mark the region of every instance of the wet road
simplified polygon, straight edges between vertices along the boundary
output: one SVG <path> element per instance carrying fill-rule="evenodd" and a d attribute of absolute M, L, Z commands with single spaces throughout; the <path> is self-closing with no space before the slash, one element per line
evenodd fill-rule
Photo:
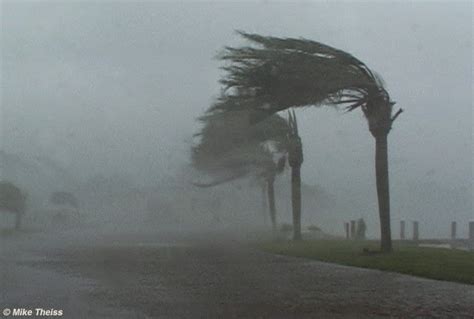
<path fill-rule="evenodd" d="M 3 244 L 1 260 L 1 284 L 0 307 L 63 309 L 65 318 L 474 318 L 474 286 L 430 280 L 372 270 L 367 270 L 263 253 L 254 249 L 244 242 L 225 235 L 216 233 L 181 235 L 149 232 L 140 235 L 128 234 L 101 236 L 92 233 L 64 236 L 61 241 L 47 236 L 39 240 Z"/>

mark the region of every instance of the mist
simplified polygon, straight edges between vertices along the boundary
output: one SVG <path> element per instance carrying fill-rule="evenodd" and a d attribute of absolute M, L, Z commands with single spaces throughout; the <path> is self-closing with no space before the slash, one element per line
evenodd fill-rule
<path fill-rule="evenodd" d="M 473 155 L 472 2 L 440 2 L 254 1 L 250 2 L 86 1 L 1 1 L 0 181 L 11 181 L 27 194 L 27 208 L 23 222 L 25 229 L 41 233 L 59 231 L 74 234 L 108 234 L 168 232 L 203 233 L 215 230 L 245 236 L 271 228 L 262 186 L 251 175 L 216 187 L 204 188 L 195 185 L 213 179 L 192 166 L 192 147 L 200 142 L 196 135 L 204 125 L 198 120 L 223 93 L 220 81 L 226 74 L 219 56 L 225 48 L 249 45 L 236 30 L 274 37 L 311 39 L 348 52 L 362 61 L 380 76 L 396 107 L 404 109 L 388 137 L 392 237 L 399 240 L 400 221 L 406 221 L 410 233 L 413 221 L 420 222 L 420 239 L 449 238 L 451 221 L 457 221 L 459 238 L 469 238 L 468 223 L 474 220 L 473 201 Z M 363 218 L 367 225 L 367 238 L 376 240 L 381 237 L 374 165 L 374 142 L 362 111 L 347 112 L 342 108 L 309 106 L 295 109 L 304 155 L 301 171 L 302 195 L 302 228 L 315 225 L 331 238 L 344 238 L 344 223 Z M 291 173 L 288 166 L 275 180 L 277 218 L 279 226 L 292 223 Z M 61 191 L 68 192 L 78 198 L 80 215 L 71 225 L 56 224 L 51 194 Z M 0 227 L 10 227 L 14 222 L 14 215 L 1 213 Z M 277 113 L 286 119 L 286 110 Z M 55 246 L 61 237 L 52 240 Z"/>
<path fill-rule="evenodd" d="M 242 29 L 263 34 L 312 38 L 345 49 L 369 62 L 370 67 L 382 75 L 395 100 L 406 112 L 390 138 L 390 153 L 394 219 L 423 220 L 423 225 L 441 237 L 446 230 L 438 225 L 446 225 L 452 220 L 466 221 L 472 217 L 472 46 L 471 13 L 462 2 L 446 8 L 444 4 L 406 4 L 290 3 L 270 4 L 265 2 L 232 4 L 214 3 L 55 3 L 5 2 L 2 7 L 2 148 L 5 152 L 25 156 L 48 156 L 81 183 L 96 175 L 124 175 L 136 186 L 157 186 L 189 167 L 189 146 L 198 125 L 195 120 L 219 93 L 219 64 L 215 57 L 223 46 L 238 43 L 234 30 Z M 309 108 L 298 111 L 307 161 L 303 167 L 303 182 L 322 187 L 337 200 L 333 211 L 328 213 L 340 219 L 364 217 L 376 226 L 372 144 L 363 117 L 359 114 Z M 340 222 L 333 221 L 327 226 L 334 232 L 343 232 Z"/>

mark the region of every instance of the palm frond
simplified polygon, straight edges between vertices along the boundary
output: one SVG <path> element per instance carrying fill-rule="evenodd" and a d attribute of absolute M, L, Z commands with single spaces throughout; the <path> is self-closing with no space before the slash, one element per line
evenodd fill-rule
<path fill-rule="evenodd" d="M 348 112 L 360 107 L 368 117 L 374 108 L 389 104 L 389 97 L 380 76 L 371 71 L 365 64 L 349 53 L 321 43 L 306 39 L 280 38 L 237 31 L 243 38 L 249 41 L 252 45 L 235 48 L 227 46 L 218 57 L 226 64 L 222 67 L 226 75 L 220 80 L 227 92 L 234 90 L 229 95 L 240 108 L 250 108 L 266 111 L 259 115 L 263 116 L 293 107 L 331 105 L 337 106 L 342 105 Z M 383 103 L 370 103 L 375 100 Z"/>
<path fill-rule="evenodd" d="M 275 114 L 268 116 L 254 125 L 253 118 L 261 112 L 248 107 L 242 107 L 233 99 L 221 98 L 214 103 L 198 120 L 203 126 L 200 132 L 194 135 L 201 140 L 191 148 L 191 158 L 194 167 L 209 174 L 216 176 L 228 175 L 232 176 L 237 175 L 244 171 L 249 173 L 261 174 L 266 171 L 276 170 L 273 158 L 273 153 L 284 153 L 286 146 L 286 137 L 288 133 L 288 125 L 285 119 Z M 273 147 L 272 151 L 263 145 L 271 140 Z"/>

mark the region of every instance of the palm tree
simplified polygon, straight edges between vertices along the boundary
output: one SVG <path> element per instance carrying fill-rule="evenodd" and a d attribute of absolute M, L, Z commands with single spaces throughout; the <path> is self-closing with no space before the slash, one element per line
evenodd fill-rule
<path fill-rule="evenodd" d="M 231 100 L 220 100 L 207 111 L 204 116 L 200 117 L 200 121 L 204 124 L 202 131 L 195 135 L 201 138 L 199 143 L 192 148 L 192 162 L 194 167 L 213 176 L 214 181 L 207 183 L 193 183 L 198 187 L 210 187 L 218 185 L 251 175 L 265 182 L 267 192 L 270 216 L 274 231 L 277 227 L 274 183 L 276 176 L 284 170 L 286 160 L 285 151 L 288 128 L 287 122 L 276 114 L 267 118 L 256 125 L 250 125 L 249 119 L 253 117 L 255 112 L 249 109 L 237 109 Z"/>
<path fill-rule="evenodd" d="M 241 107 L 250 107 L 258 111 L 260 118 L 291 107 L 318 106 L 326 105 L 343 106 L 348 112 L 360 108 L 368 121 L 369 130 L 375 139 L 376 145 L 375 159 L 377 191 L 381 232 L 381 248 L 385 253 L 392 250 L 390 223 L 390 209 L 387 138 L 393 123 L 403 110 L 399 109 L 393 116 L 393 103 L 384 87 L 383 81 L 362 62 L 348 53 L 315 41 L 305 39 L 281 38 L 239 32 L 239 34 L 255 45 L 236 48 L 226 47 L 220 57 L 226 64 L 223 68 L 227 73 L 221 81 L 228 97 Z"/>
<path fill-rule="evenodd" d="M 15 213 L 15 229 L 19 230 L 21 226 L 21 220 L 23 215 L 25 211 L 26 197 L 17 186 L 9 182 L 0 182 L 0 209 L 4 209 L 10 212 Z"/>

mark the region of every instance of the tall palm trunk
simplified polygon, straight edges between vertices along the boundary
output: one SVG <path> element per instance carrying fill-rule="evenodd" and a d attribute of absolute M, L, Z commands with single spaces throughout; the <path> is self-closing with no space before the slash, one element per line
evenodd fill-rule
<path fill-rule="evenodd" d="M 295 166 L 297 167 L 292 167 L 291 172 L 292 194 L 292 200 L 293 222 L 293 240 L 302 240 L 301 229 L 301 183 L 300 166 Z"/>
<path fill-rule="evenodd" d="M 303 156 L 302 143 L 298 131 L 297 119 L 294 111 L 288 112 L 289 118 L 288 122 L 289 126 L 288 143 L 289 147 L 288 151 L 289 157 L 288 161 L 291 168 L 291 184 L 292 202 L 293 224 L 293 240 L 302 240 L 301 227 L 301 176 L 300 172 L 303 161 Z"/>
<path fill-rule="evenodd" d="M 384 252 L 391 252 L 392 250 L 391 230 L 390 221 L 390 207 L 389 184 L 388 159 L 388 148 L 387 141 L 388 133 L 383 132 L 374 136 L 376 141 L 375 161 L 376 173 L 376 182 L 378 201 L 380 222 L 381 238 L 381 250 Z"/>
<path fill-rule="evenodd" d="M 269 209 L 272 226 L 273 231 L 276 232 L 277 228 L 276 217 L 275 198 L 274 185 L 274 181 L 275 181 L 274 177 L 271 177 L 267 179 L 267 193 L 268 197 Z"/>

